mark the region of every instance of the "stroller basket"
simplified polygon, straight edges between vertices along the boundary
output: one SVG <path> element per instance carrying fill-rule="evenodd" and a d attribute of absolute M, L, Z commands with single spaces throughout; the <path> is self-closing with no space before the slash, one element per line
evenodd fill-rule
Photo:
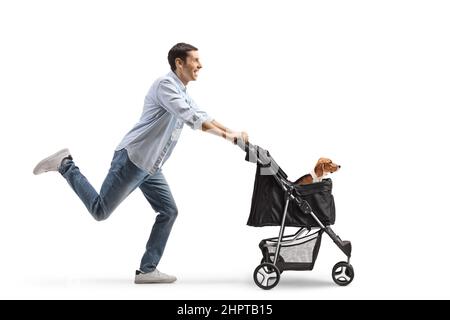
<path fill-rule="evenodd" d="M 320 248 L 322 231 L 321 229 L 313 231 L 306 231 L 306 229 L 302 229 L 294 235 L 284 236 L 281 241 L 279 257 L 278 257 L 276 265 L 281 270 L 312 270 Z M 263 261 L 273 263 L 278 241 L 278 238 L 269 238 L 261 241 L 259 245 L 263 255 Z"/>

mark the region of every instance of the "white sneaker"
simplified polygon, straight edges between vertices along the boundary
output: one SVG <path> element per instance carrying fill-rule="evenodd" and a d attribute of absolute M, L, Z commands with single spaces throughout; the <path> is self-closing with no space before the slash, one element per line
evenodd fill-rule
<path fill-rule="evenodd" d="M 155 269 L 155 270 L 151 272 L 143 273 L 139 270 L 136 271 L 135 282 L 135 284 L 160 283 L 171 283 L 176 281 L 178 279 L 174 276 L 168 275 L 161 272 L 157 269 Z"/>
<path fill-rule="evenodd" d="M 66 158 L 70 157 L 70 152 L 67 148 L 61 150 L 50 156 L 40 161 L 36 166 L 32 172 L 36 175 L 46 172 L 51 171 L 58 171 L 59 168 L 63 159 Z"/>

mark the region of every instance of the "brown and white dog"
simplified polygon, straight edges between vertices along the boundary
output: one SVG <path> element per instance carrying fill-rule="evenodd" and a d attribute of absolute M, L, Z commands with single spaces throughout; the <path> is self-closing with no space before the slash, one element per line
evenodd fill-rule
<path fill-rule="evenodd" d="M 295 181 L 295 184 L 305 185 L 322 181 L 328 173 L 332 173 L 338 171 L 341 166 L 333 163 L 332 160 L 325 158 L 320 158 L 317 162 L 312 172 L 301 177 Z"/>

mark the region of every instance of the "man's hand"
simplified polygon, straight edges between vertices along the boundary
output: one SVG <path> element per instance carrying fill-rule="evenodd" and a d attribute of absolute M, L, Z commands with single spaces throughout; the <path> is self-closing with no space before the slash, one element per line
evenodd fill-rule
<path fill-rule="evenodd" d="M 241 131 L 241 135 L 243 140 L 246 144 L 249 142 L 249 137 L 247 133 L 248 132 L 243 131 L 242 133 Z"/>
<path fill-rule="evenodd" d="M 237 144 L 238 140 L 239 139 L 240 139 L 246 143 L 248 143 L 248 134 L 245 132 L 227 132 L 226 139 L 230 141 L 234 144 Z"/>

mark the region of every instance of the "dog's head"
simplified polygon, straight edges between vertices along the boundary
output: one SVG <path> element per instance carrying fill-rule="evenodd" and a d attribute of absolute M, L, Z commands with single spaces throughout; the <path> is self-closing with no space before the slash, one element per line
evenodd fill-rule
<path fill-rule="evenodd" d="M 317 163 L 314 169 L 314 173 L 315 173 L 317 177 L 321 178 L 325 177 L 328 173 L 332 173 L 337 171 L 339 170 L 341 166 L 336 164 L 331 160 L 327 158 L 320 158 Z"/>

